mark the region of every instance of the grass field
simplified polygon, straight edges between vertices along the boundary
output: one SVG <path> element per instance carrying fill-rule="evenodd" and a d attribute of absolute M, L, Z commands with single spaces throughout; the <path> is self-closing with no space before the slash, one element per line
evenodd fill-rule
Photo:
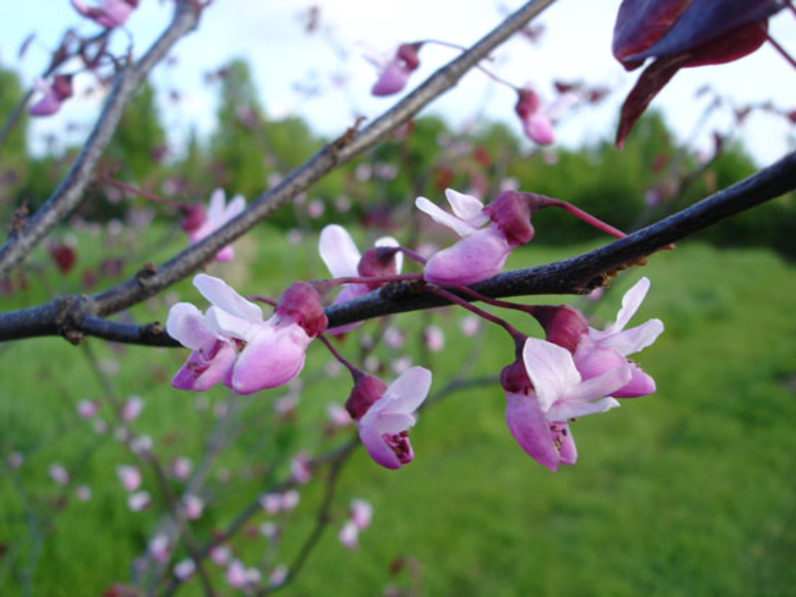
<path fill-rule="evenodd" d="M 375 595 L 391 584 L 432 595 L 796 595 L 796 430 L 796 320 L 793 316 L 796 277 L 793 268 L 766 251 L 721 251 L 705 245 L 684 243 L 674 252 L 654 256 L 646 268 L 628 272 L 598 305 L 595 318 L 612 318 L 624 291 L 642 274 L 651 277 L 653 287 L 635 322 L 658 316 L 667 324 L 664 335 L 637 359 L 658 381 L 657 395 L 629 402 L 605 415 L 585 418 L 572 425 L 581 461 L 555 475 L 525 456 L 505 427 L 503 392 L 497 384 L 456 392 L 423 413 L 411 436 L 417 460 L 397 473 L 380 469 L 359 449 L 343 473 L 332 513 L 334 519 L 298 580 L 284 593 L 294 595 Z M 144 548 L 160 512 L 130 513 L 114 467 L 134 460 L 111 436 L 98 436 L 75 413 L 76 401 L 102 393 L 83 349 L 49 337 L 4 345 L 0 354 L 0 446 L 4 460 L 14 449 L 27 456 L 19 470 L 1 469 L 0 488 L 0 594 L 95 595 L 129 576 L 131 562 Z M 233 408 L 238 441 L 220 455 L 207 490 L 208 511 L 192 528 L 202 541 L 286 469 L 285 459 L 304 446 L 317 453 L 344 440 L 321 434 L 323 412 L 330 400 L 344 401 L 348 389 L 346 377 L 322 378 L 327 356 L 316 345 L 311 349 L 295 422 L 280 423 L 271 405 L 285 390 L 230 401 L 222 387 L 206 393 L 212 404 L 225 402 Z M 187 354 L 178 350 L 109 347 L 94 340 L 89 344 L 106 368 L 118 362 L 119 372 L 110 374 L 115 394 L 144 396 L 147 404 L 136 429 L 153 437 L 157 454 L 165 461 L 184 453 L 195 460 L 215 419 L 209 410 L 196 410 L 196 396 L 172 390 L 166 381 Z M 426 318 L 406 314 L 395 321 L 409 331 L 405 350 L 417 360 L 428 359 L 438 389 L 478 352 L 477 364 L 467 369 L 472 377 L 496 374 L 511 359 L 511 348 L 496 328 L 472 339 L 463 337 L 456 324 L 463 314 L 448 310 L 428 317 L 447 331 L 445 351 L 423 356 L 417 331 Z M 321 276 L 311 245 L 285 251 L 277 242 L 240 249 L 252 268 L 232 272 L 243 292 L 273 293 L 292 270 L 302 276 Z M 310 484 L 288 525 L 276 561 L 288 562 L 313 523 L 321 487 Z M 352 497 L 363 497 L 375 505 L 374 525 L 362 534 L 359 551 L 346 551 L 335 538 Z M 64 494 L 47 476 L 47 466 L 55 460 L 80 473 L 71 485 L 91 486 L 92 499 L 84 504 Z M 519 267 L 571 255 L 575 252 L 536 247 L 514 254 L 510 266 Z M 232 544 L 250 565 L 260 562 L 268 540 L 243 533 Z M 136 310 L 138 319 L 165 319 L 166 306 L 158 300 Z M 399 555 L 413 564 L 392 577 L 388 569 Z M 200 301 L 186 281 L 175 290 L 186 300 Z M 10 309 L 41 291 L 33 288 L 25 295 L 4 302 Z M 355 338 L 348 337 L 341 350 L 356 355 Z M 183 594 L 200 594 L 197 580 L 190 581 Z M 222 484 L 214 474 L 228 469 L 232 480 Z M 144 486 L 155 494 L 152 476 L 146 472 Z M 393 356 L 386 348 L 378 353 L 386 363 Z M 221 569 L 211 568 L 222 590 Z M 513 317 L 515 323 L 533 331 L 528 322 Z"/>

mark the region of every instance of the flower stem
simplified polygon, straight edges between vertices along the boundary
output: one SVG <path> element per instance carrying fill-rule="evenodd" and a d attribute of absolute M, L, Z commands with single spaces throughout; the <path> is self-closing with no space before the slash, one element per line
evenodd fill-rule
<path fill-rule="evenodd" d="M 273 307 L 276 307 L 278 303 L 274 300 L 260 295 L 250 295 L 245 297 L 247 300 L 264 303 L 269 305 Z"/>
<path fill-rule="evenodd" d="M 796 59 L 789 55 L 785 49 L 769 34 L 766 34 L 767 39 L 782 56 L 790 63 L 792 67 L 796 68 Z M 793 6 L 789 5 L 791 8 L 793 11 Z"/>
<path fill-rule="evenodd" d="M 320 334 L 318 338 L 327 348 L 337 360 L 347 368 L 351 373 L 355 380 L 362 372 L 341 355 L 334 347 L 325 334 Z"/>
<path fill-rule="evenodd" d="M 427 259 L 415 252 L 406 248 L 401 246 L 399 250 L 403 253 L 409 258 L 422 265 L 424 265 L 427 263 Z"/>
<path fill-rule="evenodd" d="M 327 281 L 333 286 L 356 283 L 363 284 L 385 284 L 393 282 L 418 281 L 422 281 L 422 274 L 399 274 L 395 275 L 391 275 L 368 277 L 343 277 L 331 279 Z"/>
<path fill-rule="evenodd" d="M 429 286 L 427 290 L 432 293 L 442 297 L 453 303 L 457 304 L 479 316 L 487 320 L 500 326 L 516 341 L 524 340 L 526 336 L 519 331 L 506 321 L 487 312 L 471 304 L 457 295 L 441 288 L 433 286 Z"/>
<path fill-rule="evenodd" d="M 188 206 L 187 204 L 169 200 L 159 197 L 143 189 L 138 188 L 128 184 L 111 178 L 104 175 L 99 175 L 96 180 L 102 183 L 111 185 L 136 195 L 151 202 L 167 206 L 176 209 L 180 209 Z"/>
<path fill-rule="evenodd" d="M 500 77 L 478 63 L 474 66 L 481 71 L 497 83 L 504 85 L 516 91 L 520 91 L 517 86 Z M 446 47 L 466 51 L 466 48 L 453 43 L 434 39 L 426 39 L 419 43 L 440 45 Z M 492 59 L 486 56 L 485 60 L 490 60 Z"/>
<path fill-rule="evenodd" d="M 626 234 L 620 230 L 604 222 L 575 206 L 565 201 L 555 200 L 553 205 L 561 208 L 590 225 L 618 239 L 625 238 Z"/>

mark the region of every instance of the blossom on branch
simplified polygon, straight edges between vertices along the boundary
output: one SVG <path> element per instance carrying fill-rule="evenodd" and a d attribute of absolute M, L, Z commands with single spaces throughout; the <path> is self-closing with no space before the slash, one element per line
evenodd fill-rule
<path fill-rule="evenodd" d="M 414 455 L 409 439 L 409 430 L 416 422 L 413 414 L 426 398 L 432 381 L 431 371 L 421 367 L 411 367 L 399 376 L 389 387 L 376 377 L 364 373 L 359 377 L 345 406 L 357 424 L 360 438 L 368 453 L 375 462 L 386 468 L 397 469 L 413 460 Z"/>
<path fill-rule="evenodd" d="M 72 5 L 82 16 L 90 19 L 102 26 L 110 29 L 124 25 L 132 12 L 138 6 L 139 0 L 99 0 L 99 6 L 93 7 L 88 6 L 79 0 L 70 0 Z"/>
<path fill-rule="evenodd" d="M 247 203 L 242 195 L 235 195 L 227 205 L 223 189 L 217 189 L 211 194 L 207 212 L 198 204 L 193 205 L 184 212 L 185 216 L 181 224 L 182 228 L 188 234 L 190 246 L 195 244 L 207 237 L 243 212 Z M 234 249 L 230 246 L 226 246 L 216 254 L 215 260 L 221 262 L 231 261 L 234 257 Z"/>
<path fill-rule="evenodd" d="M 553 143 L 555 139 L 553 124 L 567 108 L 578 102 L 578 98 L 576 94 L 569 92 L 562 93 L 555 101 L 549 104 L 544 104 L 538 93 L 529 87 L 518 90 L 518 100 L 515 106 L 515 111 L 521 120 L 525 134 L 529 139 L 540 145 L 548 145 Z"/>
<path fill-rule="evenodd" d="M 60 109 L 63 102 L 72 96 L 73 92 L 72 81 L 72 75 L 56 75 L 51 84 L 39 77 L 34 83 L 35 90 L 41 93 L 41 97 L 28 109 L 31 116 L 49 116 L 57 113 Z"/>
<path fill-rule="evenodd" d="M 619 402 L 609 396 L 629 382 L 632 374 L 629 367 L 624 364 L 609 370 L 595 378 L 583 380 L 575 365 L 572 355 L 568 350 L 544 340 L 527 338 L 522 351 L 522 362 L 517 362 L 504 369 L 501 381 L 506 393 L 507 404 L 506 419 L 510 431 L 523 450 L 544 466 L 555 472 L 561 464 L 572 465 L 577 461 L 577 451 L 568 423 L 575 418 L 603 412 L 619 406 Z"/>
<path fill-rule="evenodd" d="M 238 393 L 247 394 L 285 384 L 297 376 L 303 367 L 307 348 L 311 341 L 325 329 L 327 322 L 317 291 L 309 284 L 301 282 L 294 283 L 283 294 L 272 317 L 265 321 L 260 307 L 244 298 L 222 280 L 205 274 L 194 277 L 194 284 L 200 292 L 212 305 L 204 315 L 190 303 L 178 303 L 171 308 L 167 322 L 167 332 L 193 352 L 171 383 L 179 389 L 204 390 L 222 381 Z"/>
<path fill-rule="evenodd" d="M 367 58 L 375 64 L 380 71 L 379 77 L 371 90 L 373 96 L 388 96 L 399 92 L 405 87 L 412 72 L 418 68 L 419 64 L 418 52 L 423 44 L 420 43 L 400 44 L 391 58 L 379 60 L 374 58 Z"/>

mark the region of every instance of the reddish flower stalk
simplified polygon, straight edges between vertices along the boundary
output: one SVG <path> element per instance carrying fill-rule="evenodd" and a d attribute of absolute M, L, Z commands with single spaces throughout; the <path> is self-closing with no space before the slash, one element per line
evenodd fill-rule
<path fill-rule="evenodd" d="M 326 347 L 334 357 L 337 360 L 348 369 L 354 378 L 355 382 L 362 374 L 361 371 L 341 355 L 332 344 L 325 334 L 321 334 L 317 337 Z"/>
<path fill-rule="evenodd" d="M 487 312 L 475 306 L 453 293 L 438 287 L 433 286 L 429 286 L 428 291 L 444 298 L 453 303 L 457 304 L 483 318 L 502 327 L 512 338 L 515 342 L 522 343 L 527 336 L 520 332 L 506 321 Z"/>
<path fill-rule="evenodd" d="M 780 45 L 771 35 L 767 33 L 766 37 L 768 42 L 774 47 L 783 58 L 790 63 L 792 67 L 796 68 L 796 59 L 789 55 L 783 46 Z M 789 4 L 789 6 L 793 11 L 793 6 Z"/>
<path fill-rule="evenodd" d="M 190 206 L 184 203 L 165 199 L 140 188 L 136 187 L 115 179 L 100 174 L 96 179 L 98 182 L 111 185 L 140 197 L 148 201 L 180 210 Z"/>

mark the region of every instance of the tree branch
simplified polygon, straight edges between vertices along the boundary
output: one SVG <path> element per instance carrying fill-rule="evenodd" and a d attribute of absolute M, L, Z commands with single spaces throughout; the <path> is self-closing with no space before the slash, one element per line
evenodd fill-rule
<path fill-rule="evenodd" d="M 200 9 L 195 7 L 193 2 L 182 0 L 176 7 L 174 17 L 170 25 L 142 58 L 116 75 L 113 88 L 88 140 L 65 177 L 47 201 L 25 224 L 21 230 L 11 233 L 0 250 L 0 276 L 4 275 L 21 262 L 53 228 L 79 204 L 92 178 L 94 170 L 112 137 L 128 103 L 154 66 L 162 60 L 180 38 L 195 28 L 199 19 Z"/>
<path fill-rule="evenodd" d="M 772 165 L 738 183 L 711 196 L 692 206 L 619 240 L 579 256 L 555 263 L 507 272 L 471 287 L 479 293 L 494 298 L 523 295 L 554 294 L 582 294 L 600 284 L 604 275 L 715 223 L 796 189 L 796 152 L 792 152 Z M 0 341 L 46 335 L 62 335 L 75 343 L 85 335 L 92 335 L 119 342 L 165 346 L 177 346 L 158 323 L 139 325 L 117 323 L 97 316 L 97 307 L 93 297 L 71 296 L 60 298 L 40 306 L 0 314 Z M 444 299 L 423 291 L 421 285 L 411 284 L 391 284 L 355 300 L 328 307 L 326 311 L 331 327 L 391 314 L 443 306 L 451 303 Z"/>

